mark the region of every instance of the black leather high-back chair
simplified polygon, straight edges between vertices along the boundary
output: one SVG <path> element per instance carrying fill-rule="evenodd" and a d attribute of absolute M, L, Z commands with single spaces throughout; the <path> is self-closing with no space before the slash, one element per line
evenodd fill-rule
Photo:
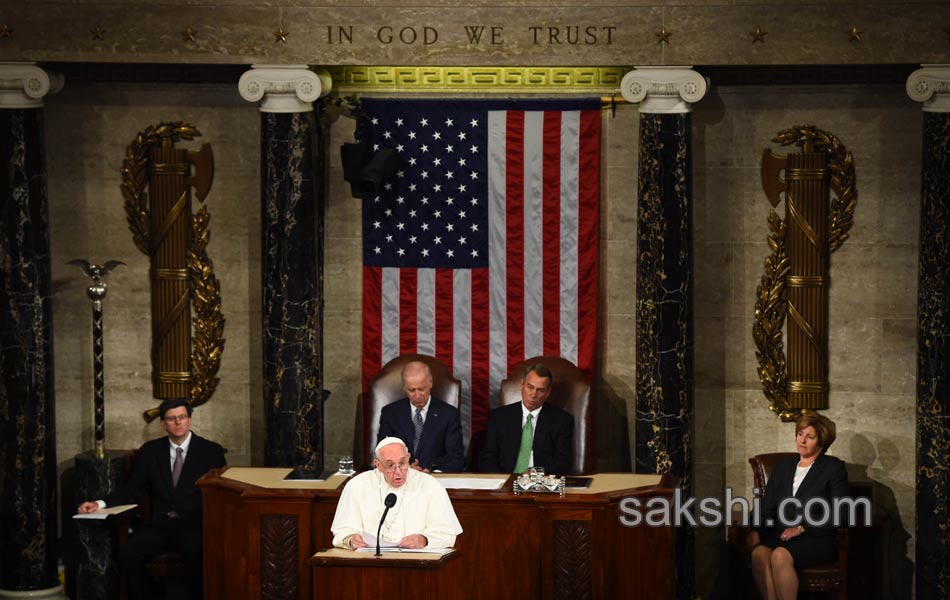
<path fill-rule="evenodd" d="M 454 407 L 459 409 L 461 385 L 446 365 L 431 356 L 419 354 L 405 354 L 393 359 L 385 364 L 369 384 L 369 399 L 364 413 L 363 430 L 363 464 L 368 465 L 372 464 L 379 430 L 380 414 L 383 407 L 407 396 L 402 388 L 401 370 L 409 363 L 415 361 L 423 362 L 429 367 L 433 380 L 432 396 Z"/>
<path fill-rule="evenodd" d="M 551 393 L 546 402 L 564 410 L 574 417 L 574 447 L 572 469 L 574 473 L 590 473 L 596 469 L 596 460 L 593 436 L 593 403 L 591 397 L 591 385 L 580 369 L 570 361 L 556 356 L 538 356 L 515 365 L 509 372 L 509 377 L 501 383 L 499 406 L 521 402 L 520 388 L 525 369 L 534 364 L 540 363 L 552 371 L 553 381 Z"/>

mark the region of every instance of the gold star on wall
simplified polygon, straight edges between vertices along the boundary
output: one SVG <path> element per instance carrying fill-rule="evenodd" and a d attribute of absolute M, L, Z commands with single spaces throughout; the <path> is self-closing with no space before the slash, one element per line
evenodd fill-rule
<path fill-rule="evenodd" d="M 106 32 L 106 30 L 102 29 L 98 24 L 91 32 L 94 40 L 104 40 L 104 35 Z"/>
<path fill-rule="evenodd" d="M 285 31 L 281 25 L 276 32 L 272 32 L 275 37 L 275 43 L 287 43 L 287 37 L 289 34 L 289 32 Z"/>
<path fill-rule="evenodd" d="M 188 42 L 195 42 L 195 37 L 197 32 L 189 25 L 186 29 L 182 31 L 183 41 L 187 43 Z"/>
<path fill-rule="evenodd" d="M 669 38 L 671 37 L 672 33 L 667 31 L 664 25 L 661 30 L 655 33 L 658 40 L 657 43 L 662 44 L 664 43 L 669 44 L 670 42 Z"/>
<path fill-rule="evenodd" d="M 765 37 L 769 32 L 762 30 L 760 26 L 757 25 L 755 29 L 749 33 L 752 37 L 752 43 L 760 42 L 765 44 Z"/>
<path fill-rule="evenodd" d="M 5 23 L 0 26 L 0 39 L 10 38 L 13 32 Z"/>
<path fill-rule="evenodd" d="M 849 33 L 849 42 L 861 42 L 861 36 L 864 33 L 855 26 L 852 27 Z"/>

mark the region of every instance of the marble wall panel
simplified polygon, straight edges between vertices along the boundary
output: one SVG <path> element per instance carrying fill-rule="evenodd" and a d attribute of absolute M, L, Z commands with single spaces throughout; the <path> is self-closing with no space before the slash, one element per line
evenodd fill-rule
<path fill-rule="evenodd" d="M 635 170 L 630 166 L 636 164 L 635 160 L 626 164 L 607 168 L 603 170 L 604 183 L 602 192 L 605 204 L 602 209 L 603 233 L 602 242 L 621 240 L 635 240 L 637 204 L 637 176 Z M 635 272 L 630 271 L 631 282 L 635 279 Z"/>
<path fill-rule="evenodd" d="M 331 297 L 328 292 L 324 315 L 324 342 L 326 350 L 324 357 L 324 387 L 332 393 L 325 405 L 324 435 L 325 439 L 325 464 L 332 465 L 334 457 L 352 453 L 354 445 L 354 436 L 358 397 L 361 392 L 361 350 L 362 346 L 361 327 L 361 296 L 357 297 L 356 303 L 344 310 L 339 305 L 339 296 L 334 301 L 335 308 L 330 306 Z M 352 273 L 359 273 L 360 251 L 355 256 L 356 261 L 348 275 L 344 272 L 343 277 L 361 281 L 361 277 L 353 277 Z M 325 274 L 325 289 L 329 290 L 335 284 L 329 269 Z"/>
<path fill-rule="evenodd" d="M 695 384 L 697 392 L 701 389 L 709 389 L 722 390 L 726 388 L 725 369 L 726 349 L 725 318 L 707 315 L 696 319 L 695 338 Z"/>
<path fill-rule="evenodd" d="M 871 478 L 894 526 L 886 534 L 884 589 L 886 598 L 909 598 L 910 563 L 913 559 L 915 434 L 914 401 L 917 228 L 919 176 L 914 174 L 920 150 L 921 119 L 899 86 L 769 86 L 719 88 L 713 97 L 723 106 L 697 107 L 697 120 L 706 152 L 705 181 L 696 198 L 697 237 L 721 240 L 736 257 L 729 266 L 728 299 L 722 310 L 697 308 L 697 335 L 710 335 L 725 330 L 725 437 L 723 464 L 726 485 L 747 496 L 753 484 L 747 458 L 761 452 L 792 451 L 794 429 L 770 413 L 755 372 L 756 362 L 750 331 L 755 290 L 768 249 L 765 243 L 767 206 L 759 184 L 759 156 L 777 130 L 799 123 L 813 123 L 834 133 L 854 152 L 859 196 L 851 238 L 832 256 L 830 306 L 830 408 L 824 413 L 837 422 L 839 437 L 831 452 L 847 462 L 853 477 Z M 696 373 L 713 382 L 723 361 L 712 352 L 696 352 Z M 697 265 L 696 298 L 717 297 L 719 281 L 703 276 Z M 713 206 L 718 198 L 744 198 L 726 206 L 730 219 L 716 212 Z M 702 457 L 705 447 L 716 450 L 716 443 L 697 437 L 696 455 Z M 698 338 L 697 348 L 716 345 Z M 739 233 L 722 231 L 731 224 Z M 777 154 L 788 151 L 772 146 Z"/>
<path fill-rule="evenodd" d="M 159 423 L 145 424 L 140 412 L 157 403 L 151 394 L 149 353 L 150 325 L 148 259 L 135 248 L 126 224 L 119 171 L 128 143 L 146 126 L 166 119 L 194 122 L 204 136 L 182 146 L 196 151 L 202 141 L 211 143 L 215 154 L 215 179 L 206 203 L 211 214 L 209 253 L 221 283 L 226 343 L 219 374 L 223 383 L 207 405 L 196 408 L 194 428 L 228 447 L 231 462 L 250 464 L 249 423 L 260 419 L 252 407 L 258 409 L 260 361 L 259 126 L 256 108 L 240 99 L 235 87 L 215 85 L 77 84 L 65 88 L 46 102 L 48 158 L 50 185 L 54 323 L 57 397 L 58 458 L 62 469 L 70 464 L 74 454 L 91 447 L 92 412 L 91 307 L 85 295 L 86 277 L 65 261 L 75 258 L 123 260 L 127 266 L 116 268 L 107 279 L 109 290 L 105 303 L 106 442 L 110 448 L 132 448 L 162 433 Z"/>
<path fill-rule="evenodd" d="M 726 389 L 759 389 L 761 385 L 757 373 L 757 363 L 755 357 L 756 347 L 751 332 L 751 315 L 731 317 L 725 317 L 724 347 L 726 355 L 722 361 L 725 370 L 726 384 Z"/>
<path fill-rule="evenodd" d="M 882 341 L 883 325 L 881 320 L 872 318 L 843 317 L 836 320 L 829 334 L 829 381 L 833 381 L 833 389 L 837 391 L 860 392 L 881 392 L 882 352 Z"/>
<path fill-rule="evenodd" d="M 916 323 L 911 319 L 883 319 L 882 344 L 881 392 L 885 394 L 900 395 L 911 395 L 915 392 L 917 333 Z"/>
<path fill-rule="evenodd" d="M 916 268 L 917 252 L 916 243 L 872 245 L 863 244 L 856 240 L 851 240 L 832 256 L 829 316 L 833 329 L 836 320 L 849 316 L 871 316 L 879 319 L 903 315 L 903 309 L 916 303 L 917 275 Z M 913 239 L 908 235 L 908 243 Z"/>
<path fill-rule="evenodd" d="M 636 258 L 637 249 L 635 240 L 631 239 L 606 240 L 602 268 L 606 284 L 606 309 L 609 314 L 633 314 L 635 305 L 636 274 L 633 268 Z"/>

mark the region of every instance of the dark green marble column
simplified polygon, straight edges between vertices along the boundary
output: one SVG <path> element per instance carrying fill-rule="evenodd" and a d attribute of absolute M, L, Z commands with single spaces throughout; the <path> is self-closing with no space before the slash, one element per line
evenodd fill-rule
<path fill-rule="evenodd" d="M 50 87 L 50 76 L 33 65 L 0 64 L 0 169 L 0 592 L 36 591 L 42 599 L 60 589 L 57 577 L 57 478 L 52 337 L 50 255 L 42 99 Z"/>
<path fill-rule="evenodd" d="M 262 269 L 264 400 L 267 435 L 264 463 L 270 466 L 298 466 L 317 473 L 323 470 L 323 266 L 323 240 L 325 189 L 324 137 L 319 112 L 314 112 L 311 101 L 319 97 L 322 88 L 320 78 L 304 66 L 274 67 L 266 65 L 245 73 L 240 84 L 242 94 L 248 100 L 261 99 Z M 257 91 L 263 91 L 263 97 L 253 98 Z"/>
<path fill-rule="evenodd" d="M 950 463 L 950 94 L 950 66 L 942 68 L 925 68 L 912 73 L 907 82 L 907 90 L 912 99 L 924 102 L 921 208 L 919 246 L 918 303 L 917 408 L 916 547 L 916 597 L 920 600 L 950 599 Z"/>
<path fill-rule="evenodd" d="M 697 72 L 681 68 L 638 68 L 624 76 L 622 87 L 625 98 L 639 103 L 640 119 L 639 142 L 637 236 L 638 240 L 636 313 L 637 317 L 636 352 L 637 368 L 636 394 L 636 471 L 640 473 L 671 473 L 680 477 L 683 498 L 693 496 L 693 346 L 691 121 L 689 104 L 698 100 L 705 94 L 706 82 Z M 693 528 L 681 527 L 676 529 L 677 563 L 677 597 L 685 600 L 693 598 L 695 585 Z"/>
<path fill-rule="evenodd" d="M 120 518 L 111 517 L 105 520 L 89 519 L 73 520 L 76 534 L 75 563 L 75 600 L 111 600 L 119 596 L 120 577 L 117 558 L 118 548 L 119 527 L 129 525 Z M 64 502 L 74 507 L 88 500 L 101 499 L 113 492 L 124 482 L 127 458 L 124 452 L 107 450 L 105 457 L 97 457 L 94 451 L 88 451 L 75 456 L 76 492 L 74 498 L 64 498 Z"/>

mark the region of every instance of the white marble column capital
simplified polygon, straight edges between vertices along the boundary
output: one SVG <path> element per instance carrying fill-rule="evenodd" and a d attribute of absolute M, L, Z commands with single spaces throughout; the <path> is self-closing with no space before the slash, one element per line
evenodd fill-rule
<path fill-rule="evenodd" d="M 950 112 L 950 64 L 924 64 L 921 68 L 913 72 L 908 78 L 906 84 L 906 91 L 910 98 L 916 101 L 924 103 L 923 110 L 927 112 Z"/>
<path fill-rule="evenodd" d="M 708 81 L 689 66 L 640 66 L 627 73 L 622 79 L 621 90 L 623 97 L 630 102 L 638 104 L 640 113 L 656 113 L 667 114 L 690 113 L 692 104 L 703 98 L 708 88 Z"/>
<path fill-rule="evenodd" d="M 252 69 L 241 76 L 238 85 L 241 97 L 250 102 L 260 102 L 259 108 L 261 112 L 287 113 L 298 112 L 309 112 L 313 110 L 312 102 L 320 97 L 329 93 L 332 83 L 328 74 L 324 71 L 315 72 L 306 65 L 252 65 Z"/>
<path fill-rule="evenodd" d="M 39 108 L 43 106 L 43 99 L 47 94 L 59 92 L 63 86 L 63 78 L 62 74 L 46 71 L 31 62 L 0 62 L 0 109 L 33 108 Z"/>

